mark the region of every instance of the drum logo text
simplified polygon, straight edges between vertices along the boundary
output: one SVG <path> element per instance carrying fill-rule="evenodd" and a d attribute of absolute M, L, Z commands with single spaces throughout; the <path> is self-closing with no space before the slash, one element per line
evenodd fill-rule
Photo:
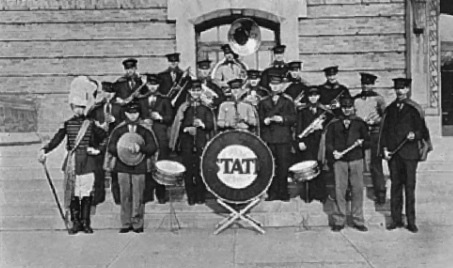
<path fill-rule="evenodd" d="M 248 147 L 240 145 L 230 145 L 221 150 L 217 157 L 217 161 L 216 162 L 219 169 L 217 176 L 224 184 L 232 188 L 239 189 L 245 188 L 254 182 L 257 177 L 257 165 L 258 159 L 255 153 Z"/>

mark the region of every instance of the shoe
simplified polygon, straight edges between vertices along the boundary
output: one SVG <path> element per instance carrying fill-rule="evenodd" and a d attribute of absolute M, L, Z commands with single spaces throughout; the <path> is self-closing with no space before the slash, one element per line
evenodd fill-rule
<path fill-rule="evenodd" d="M 197 199 L 196 204 L 205 204 L 205 201 L 203 200 L 198 200 Z"/>
<path fill-rule="evenodd" d="M 418 231 L 418 227 L 414 224 L 408 224 L 407 226 L 407 230 L 408 230 L 413 233 L 417 233 Z"/>
<path fill-rule="evenodd" d="M 127 233 L 132 230 L 133 230 L 132 227 L 128 227 L 124 228 L 121 228 L 119 232 L 120 233 Z"/>
<path fill-rule="evenodd" d="M 367 232 L 368 230 L 368 228 L 366 226 L 362 225 L 355 225 L 354 223 L 353 228 L 354 228 L 358 230 L 359 231 L 363 232 Z"/>
<path fill-rule="evenodd" d="M 290 196 L 288 195 L 281 195 L 279 199 L 281 201 L 285 202 L 289 202 L 290 200 Z"/>
<path fill-rule="evenodd" d="M 83 197 L 81 201 L 81 213 L 82 219 L 81 221 L 83 226 L 82 227 L 83 231 L 88 234 L 92 234 L 93 232 L 93 230 L 90 225 L 91 225 L 90 215 L 91 211 L 92 196 L 89 197 Z"/>
<path fill-rule="evenodd" d="M 158 199 L 158 204 L 165 204 L 167 202 L 166 199 Z"/>
<path fill-rule="evenodd" d="M 195 200 L 191 198 L 189 198 L 188 201 L 188 205 L 191 206 L 195 205 Z"/>
<path fill-rule="evenodd" d="M 143 227 L 141 228 L 133 229 L 133 232 L 138 233 L 143 233 L 144 232 L 144 228 Z"/>
<path fill-rule="evenodd" d="M 83 230 L 83 228 L 82 224 L 80 220 L 81 208 L 80 201 L 79 197 L 73 197 L 71 200 L 70 207 L 70 211 L 71 221 L 73 222 L 73 226 L 68 231 L 69 235 L 74 235 Z"/>
<path fill-rule="evenodd" d="M 334 232 L 338 232 L 342 230 L 344 227 L 345 226 L 335 225 L 333 226 L 332 226 L 331 230 Z"/>
<path fill-rule="evenodd" d="M 401 222 L 394 222 L 390 224 L 385 228 L 388 230 L 393 230 L 397 228 L 403 228 L 404 226 L 405 225 Z"/>

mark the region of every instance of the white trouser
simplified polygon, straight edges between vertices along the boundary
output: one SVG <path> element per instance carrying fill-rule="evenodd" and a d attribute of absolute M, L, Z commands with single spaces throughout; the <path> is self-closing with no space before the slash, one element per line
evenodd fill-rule
<path fill-rule="evenodd" d="M 93 191 L 94 181 L 95 180 L 94 173 L 87 173 L 89 174 L 80 175 L 76 175 L 75 185 L 74 190 L 74 196 L 81 197 L 79 198 L 85 197 L 89 197 L 92 191 Z"/>

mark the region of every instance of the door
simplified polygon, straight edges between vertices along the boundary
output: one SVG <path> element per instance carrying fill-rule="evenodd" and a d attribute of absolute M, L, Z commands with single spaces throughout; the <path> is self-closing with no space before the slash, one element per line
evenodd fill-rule
<path fill-rule="evenodd" d="M 442 136 L 453 136 L 453 61 L 452 61 L 442 66 L 441 71 L 441 94 L 442 124 Z"/>

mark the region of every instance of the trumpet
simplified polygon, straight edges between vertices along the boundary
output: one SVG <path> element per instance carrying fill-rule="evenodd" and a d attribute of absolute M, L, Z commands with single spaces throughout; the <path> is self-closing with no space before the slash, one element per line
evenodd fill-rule
<path fill-rule="evenodd" d="M 297 96 L 296 97 L 294 100 L 294 104 L 296 105 L 296 107 L 300 108 L 298 107 L 302 107 L 303 104 L 301 102 L 305 95 L 305 91 L 303 91 Z"/>
<path fill-rule="evenodd" d="M 322 129 L 322 125 L 326 119 L 327 117 L 326 115 L 327 111 L 326 111 L 321 114 L 314 120 L 310 123 L 310 125 L 305 128 L 298 136 L 298 138 L 302 139 L 303 138 L 314 132 L 315 130 Z"/>

